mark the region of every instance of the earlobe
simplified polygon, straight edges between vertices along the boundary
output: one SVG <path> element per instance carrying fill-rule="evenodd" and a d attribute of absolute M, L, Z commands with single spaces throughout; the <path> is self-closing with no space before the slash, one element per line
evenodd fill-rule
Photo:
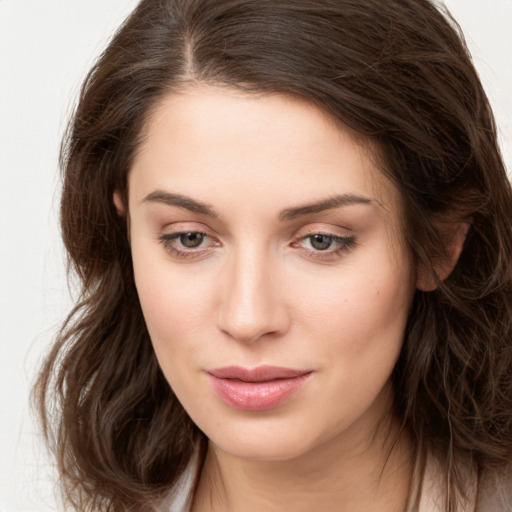
<path fill-rule="evenodd" d="M 113 203 L 117 212 L 118 216 L 125 220 L 126 230 L 126 234 L 129 244 L 131 239 L 130 232 L 130 217 L 128 209 L 126 205 L 126 201 L 121 193 L 117 189 L 113 194 Z"/>
<path fill-rule="evenodd" d="M 452 272 L 456 265 L 462 251 L 471 222 L 459 222 L 454 229 L 452 224 L 449 230 L 443 229 L 440 230 L 446 243 L 447 250 L 445 257 L 434 259 L 430 268 L 426 268 L 422 264 L 418 270 L 417 277 L 416 286 L 418 290 L 428 292 L 433 291 L 438 288 L 438 283 L 444 281 Z"/>
<path fill-rule="evenodd" d="M 113 202 L 117 212 L 119 216 L 125 216 L 126 214 L 126 210 L 124 202 L 121 194 L 117 189 L 113 194 Z"/>

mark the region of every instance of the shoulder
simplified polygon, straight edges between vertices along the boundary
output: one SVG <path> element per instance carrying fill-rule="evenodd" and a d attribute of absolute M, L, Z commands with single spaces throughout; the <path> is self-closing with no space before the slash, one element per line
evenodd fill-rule
<path fill-rule="evenodd" d="M 192 457 L 189 461 L 186 468 L 164 499 L 160 502 L 154 505 L 154 512 L 186 512 L 190 510 L 192 503 L 194 490 L 200 465 L 199 460 L 199 450 L 196 449 Z"/>
<path fill-rule="evenodd" d="M 486 469 L 480 472 L 473 465 L 464 465 L 458 468 L 465 477 L 468 485 L 465 498 L 458 506 L 457 510 L 461 512 L 512 512 L 512 463 L 502 469 Z M 429 454 L 424 462 L 423 468 L 418 463 L 413 476 L 413 487 L 408 512 L 443 512 L 446 508 L 446 490 L 444 473 L 438 460 Z"/>

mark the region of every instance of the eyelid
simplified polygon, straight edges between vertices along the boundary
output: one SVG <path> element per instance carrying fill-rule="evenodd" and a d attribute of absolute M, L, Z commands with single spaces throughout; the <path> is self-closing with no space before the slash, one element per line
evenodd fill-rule
<path fill-rule="evenodd" d="M 353 248 L 357 242 L 355 235 L 344 230 L 344 233 L 340 233 L 340 228 L 332 226 L 326 228 L 326 225 L 312 225 L 303 230 L 301 229 L 296 232 L 291 246 L 301 250 L 308 257 L 317 260 L 329 262 L 341 258 L 343 254 Z M 309 238 L 317 235 L 322 235 L 334 240 L 336 247 L 323 250 L 317 249 L 312 249 L 305 247 L 301 247 L 300 244 Z"/>
<path fill-rule="evenodd" d="M 300 228 L 296 230 L 292 236 L 293 239 L 298 240 L 305 237 L 310 236 L 317 234 L 341 238 L 349 238 L 354 236 L 354 234 L 351 230 L 339 226 L 335 226 L 330 224 L 319 224 L 311 224 Z"/>
<path fill-rule="evenodd" d="M 291 244 L 293 245 L 312 237 L 316 235 L 321 235 L 339 242 L 347 243 L 355 241 L 355 236 L 351 235 L 338 235 L 334 233 L 325 231 L 315 231 L 301 235 L 295 239 Z M 328 250 L 323 251 L 328 253 Z M 319 252 L 323 252 L 320 249 Z"/>
<path fill-rule="evenodd" d="M 209 230 L 204 229 L 204 225 L 199 225 L 195 223 L 176 223 L 164 227 L 157 237 L 157 241 L 163 245 L 165 250 L 172 256 L 183 259 L 190 258 L 198 258 L 210 252 L 216 247 L 221 245 L 217 237 L 212 234 Z M 203 236 L 211 241 L 207 246 L 200 246 L 196 248 L 179 247 L 174 243 L 183 235 L 189 234 L 187 233 L 195 233 Z"/>
<path fill-rule="evenodd" d="M 297 249 L 314 259 L 322 260 L 334 260 L 350 249 L 356 244 L 356 237 L 345 229 L 331 225 L 326 227 L 324 223 L 300 228 L 294 233 L 290 246 Z M 158 236 L 158 242 L 162 244 L 168 253 L 179 258 L 200 258 L 206 255 L 216 248 L 222 245 L 217 236 L 213 235 L 203 224 L 189 223 L 168 224 Z M 315 235 L 321 235 L 332 239 L 334 247 L 323 249 L 305 247 L 300 245 Z M 189 233 L 195 233 L 203 236 L 208 242 L 205 246 L 201 240 L 199 247 L 188 247 L 180 245 L 180 237 Z"/>

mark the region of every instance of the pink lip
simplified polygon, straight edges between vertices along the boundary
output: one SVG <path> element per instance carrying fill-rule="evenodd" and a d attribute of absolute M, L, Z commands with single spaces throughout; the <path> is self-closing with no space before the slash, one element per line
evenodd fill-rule
<path fill-rule="evenodd" d="M 224 402 L 235 408 L 244 410 L 259 411 L 274 408 L 280 404 L 301 387 L 312 372 L 272 366 L 262 366 L 252 369 L 246 369 L 241 367 L 231 366 L 212 370 L 208 372 L 213 388 Z"/>

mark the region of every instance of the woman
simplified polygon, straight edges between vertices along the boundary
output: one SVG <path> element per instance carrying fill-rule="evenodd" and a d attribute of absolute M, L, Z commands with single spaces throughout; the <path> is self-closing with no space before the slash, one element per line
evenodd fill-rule
<path fill-rule="evenodd" d="M 512 403 L 511 190 L 498 149 L 492 113 L 455 23 L 426 0 L 250 1 L 144 0 L 121 28 L 87 78 L 63 150 L 62 229 L 70 259 L 83 284 L 81 299 L 68 319 L 40 375 L 37 388 L 44 429 L 57 454 L 65 498 L 77 510 L 346 510 L 411 511 L 508 510 L 511 505 Z"/>

